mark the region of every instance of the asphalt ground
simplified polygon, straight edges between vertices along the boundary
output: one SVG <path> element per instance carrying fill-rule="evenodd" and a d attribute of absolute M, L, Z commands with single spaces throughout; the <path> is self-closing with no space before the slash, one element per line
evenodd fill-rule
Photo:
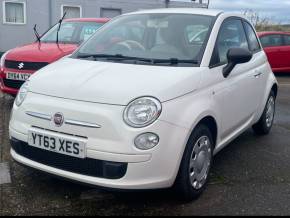
<path fill-rule="evenodd" d="M 168 190 L 148 192 L 120 193 L 105 191 L 57 179 L 50 176 L 18 165 L 12 160 L 9 152 L 10 148 L 8 137 L 8 125 L 13 99 L 0 93 L 0 216 L 5 215 L 192 215 L 290 215 L 290 75 L 279 77 L 280 87 L 278 99 L 276 120 L 271 135 L 264 137 L 256 137 L 252 130 L 247 131 L 216 156 L 209 186 L 203 195 L 197 200 L 191 203 L 181 203 L 175 194 Z"/>

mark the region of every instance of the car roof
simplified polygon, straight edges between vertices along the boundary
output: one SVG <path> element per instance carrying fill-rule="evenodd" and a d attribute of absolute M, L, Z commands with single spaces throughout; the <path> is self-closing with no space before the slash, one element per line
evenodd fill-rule
<path fill-rule="evenodd" d="M 258 34 L 261 38 L 261 36 L 272 35 L 290 35 L 290 32 L 276 31 L 265 31 L 263 32 L 258 32 Z"/>
<path fill-rule="evenodd" d="M 102 23 L 106 23 L 110 21 L 110 19 L 108 18 L 73 18 L 71 19 L 65 19 L 64 22 L 89 22 Z"/>
<path fill-rule="evenodd" d="M 167 8 L 165 9 L 160 9 L 144 10 L 131 13 L 128 14 L 147 14 L 156 13 L 160 13 L 185 14 L 205 15 L 210 16 L 217 16 L 222 13 L 224 12 L 220 10 L 207 9 L 205 8 Z"/>

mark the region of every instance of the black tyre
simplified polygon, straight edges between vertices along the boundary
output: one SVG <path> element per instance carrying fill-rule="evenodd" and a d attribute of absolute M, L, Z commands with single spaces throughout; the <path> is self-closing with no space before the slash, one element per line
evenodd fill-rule
<path fill-rule="evenodd" d="M 186 201 L 190 201 L 194 200 L 200 196 L 205 189 L 208 182 L 213 159 L 213 152 L 214 144 L 211 132 L 207 126 L 203 125 L 199 125 L 195 129 L 190 138 L 186 147 L 182 161 L 180 167 L 178 176 L 175 183 L 175 189 L 177 196 Z"/>
<path fill-rule="evenodd" d="M 253 126 L 253 129 L 256 134 L 261 135 L 265 135 L 269 134 L 272 128 L 274 122 L 276 107 L 276 96 L 274 92 L 272 90 L 271 92 L 266 105 L 263 113 L 258 123 Z"/>

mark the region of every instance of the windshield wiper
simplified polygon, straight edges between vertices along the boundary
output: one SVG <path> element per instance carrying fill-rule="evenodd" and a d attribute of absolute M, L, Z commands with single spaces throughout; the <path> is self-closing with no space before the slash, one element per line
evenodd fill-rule
<path fill-rule="evenodd" d="M 90 58 L 94 58 L 95 60 L 104 58 L 108 60 L 114 60 L 121 61 L 130 60 L 138 62 L 144 62 L 150 64 L 164 64 L 177 65 L 181 63 L 190 64 L 198 64 L 199 62 L 195 60 L 183 60 L 174 58 L 168 59 L 154 59 L 146 58 L 134 57 L 126 56 L 119 54 L 114 55 L 104 54 L 80 54 L 82 55 L 78 55 L 77 58 L 85 58 L 83 59 Z"/>
<path fill-rule="evenodd" d="M 114 55 L 104 54 L 85 54 L 81 55 L 78 55 L 77 58 L 84 58 L 82 59 L 90 58 L 94 58 L 95 60 L 100 59 L 117 60 L 119 61 L 128 60 L 138 61 L 150 63 L 154 63 L 154 59 L 144 58 L 134 57 L 126 56 L 119 54 Z"/>
<path fill-rule="evenodd" d="M 190 64 L 196 64 L 200 63 L 196 60 L 186 60 L 174 58 L 169 58 L 171 59 L 160 59 L 154 60 L 154 63 L 157 64 L 168 64 L 166 63 L 173 65 L 177 65 L 181 63 Z"/>
<path fill-rule="evenodd" d="M 37 24 L 35 24 L 34 28 L 33 28 L 35 36 L 36 36 L 38 42 L 40 43 L 41 42 L 41 38 L 37 30 Z"/>
<path fill-rule="evenodd" d="M 65 19 L 66 13 L 68 12 L 65 12 L 63 16 L 59 21 L 59 25 L 57 30 L 57 34 L 56 43 L 59 44 L 59 35 L 60 29 L 64 19 Z"/>

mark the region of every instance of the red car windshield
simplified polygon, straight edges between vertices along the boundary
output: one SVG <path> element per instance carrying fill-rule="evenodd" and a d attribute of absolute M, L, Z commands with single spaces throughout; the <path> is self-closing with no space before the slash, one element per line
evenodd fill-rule
<path fill-rule="evenodd" d="M 59 43 L 72 44 L 79 44 L 91 37 L 103 24 L 104 23 L 88 22 L 63 22 L 60 29 L 59 34 Z M 41 42 L 46 43 L 53 43 L 57 41 L 57 32 L 59 25 L 60 24 L 57 24 L 54 26 L 46 33 L 41 37 Z"/>

